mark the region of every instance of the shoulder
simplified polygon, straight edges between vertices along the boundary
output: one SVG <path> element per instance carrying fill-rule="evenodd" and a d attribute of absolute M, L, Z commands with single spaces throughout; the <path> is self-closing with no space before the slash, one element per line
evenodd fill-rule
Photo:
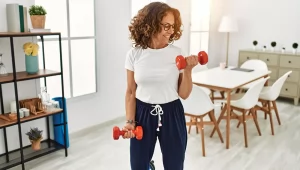
<path fill-rule="evenodd" d="M 126 57 L 129 58 L 134 59 L 138 57 L 142 53 L 143 49 L 140 47 L 133 47 L 127 51 Z"/>

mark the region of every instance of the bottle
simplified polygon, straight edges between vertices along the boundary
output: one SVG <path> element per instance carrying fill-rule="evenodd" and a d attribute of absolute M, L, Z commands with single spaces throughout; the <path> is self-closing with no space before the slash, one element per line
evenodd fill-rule
<path fill-rule="evenodd" d="M 2 58 L 3 54 L 1 52 L 0 54 L 0 76 L 8 76 L 8 74 L 5 66 L 3 62 L 2 63 Z"/>

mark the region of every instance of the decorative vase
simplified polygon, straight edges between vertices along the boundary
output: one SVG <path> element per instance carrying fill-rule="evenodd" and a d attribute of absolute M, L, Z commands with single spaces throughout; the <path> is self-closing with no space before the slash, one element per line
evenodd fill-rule
<path fill-rule="evenodd" d="M 254 44 L 253 49 L 254 50 L 256 50 L 256 46 Z"/>
<path fill-rule="evenodd" d="M 8 76 L 8 73 L 4 64 L 2 61 L 2 55 L 4 55 L 0 53 L 0 76 Z"/>
<path fill-rule="evenodd" d="M 25 55 L 26 73 L 27 72 L 29 74 L 36 74 L 39 70 L 38 56 Z"/>
<path fill-rule="evenodd" d="M 31 144 L 33 145 L 31 145 L 33 150 L 35 150 L 36 151 L 41 149 L 41 140 L 36 140 L 38 141 L 31 141 Z"/>
<path fill-rule="evenodd" d="M 272 46 L 271 51 L 274 52 L 275 50 L 274 46 L 273 48 Z"/>
<path fill-rule="evenodd" d="M 45 24 L 46 16 L 44 15 L 31 15 L 30 18 L 31 18 L 32 26 L 34 29 L 43 29 L 45 28 Z"/>
<path fill-rule="evenodd" d="M 285 53 L 285 49 L 282 49 L 282 53 Z"/>
<path fill-rule="evenodd" d="M 293 49 L 293 54 L 296 54 L 297 50 L 295 49 Z"/>

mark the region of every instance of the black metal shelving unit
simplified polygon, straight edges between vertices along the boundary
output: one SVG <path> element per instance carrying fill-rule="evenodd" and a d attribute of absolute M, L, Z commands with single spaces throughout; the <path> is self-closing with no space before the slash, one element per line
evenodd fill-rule
<path fill-rule="evenodd" d="M 3 96 L 2 89 L 2 85 L 8 83 L 13 83 L 14 87 L 15 95 L 15 101 L 19 101 L 18 90 L 18 83 L 16 82 L 35 79 L 44 78 L 44 83 L 47 87 L 47 77 L 54 76 L 61 76 L 62 99 L 64 99 L 64 89 L 62 49 L 61 37 L 61 33 L 57 32 L 33 33 L 20 33 L 0 32 L 0 38 L 9 38 L 10 43 L 12 64 L 13 72 L 6 76 L 0 77 L 0 95 L 1 111 L 2 115 L 6 115 L 4 112 Z M 8 121 L 0 120 L 0 129 L 3 129 L 4 142 L 5 148 L 5 153 L 0 154 L 0 170 L 5 169 L 11 168 L 17 166 L 21 164 L 22 170 L 25 170 L 25 163 L 32 160 L 51 153 L 59 150 L 64 149 L 66 158 L 68 156 L 67 143 L 67 133 L 64 133 L 64 146 L 58 143 L 50 138 L 50 128 L 49 117 L 53 115 L 63 113 L 64 121 L 62 124 L 64 127 L 64 132 L 67 132 L 66 128 L 67 124 L 66 119 L 66 113 L 61 109 L 57 109 L 51 112 L 48 112 L 36 115 L 31 115 L 28 117 L 20 118 L 19 111 L 19 106 L 17 103 L 17 121 Z M 19 37 L 40 37 L 42 43 L 43 69 L 39 70 L 38 74 L 32 75 L 28 75 L 25 71 L 21 72 L 16 72 L 15 56 L 14 43 L 14 39 Z M 22 123 L 32 121 L 41 118 L 46 118 L 47 132 L 48 138 L 43 140 L 41 144 L 41 149 L 37 151 L 33 151 L 30 146 L 23 146 L 22 139 L 22 134 L 23 134 L 21 126 Z M 54 71 L 46 69 L 44 47 L 44 36 L 58 36 L 58 40 L 60 53 L 60 71 Z M 19 141 L 19 149 L 8 151 L 7 133 L 5 129 L 15 125 L 19 126 L 18 127 L 18 131 Z M 65 108 L 64 100 L 62 100 L 62 104 L 61 108 Z M 19 156 L 15 156 L 19 154 Z"/>

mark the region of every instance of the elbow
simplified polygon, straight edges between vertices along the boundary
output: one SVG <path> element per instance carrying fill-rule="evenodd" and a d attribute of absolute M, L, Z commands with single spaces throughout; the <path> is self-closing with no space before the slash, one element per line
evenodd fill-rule
<path fill-rule="evenodd" d="M 185 100 L 189 97 L 190 93 L 180 93 L 179 95 L 181 99 Z"/>
<path fill-rule="evenodd" d="M 126 96 L 129 100 L 132 99 L 136 97 L 135 93 L 135 89 L 132 88 L 128 88 L 126 91 Z"/>

